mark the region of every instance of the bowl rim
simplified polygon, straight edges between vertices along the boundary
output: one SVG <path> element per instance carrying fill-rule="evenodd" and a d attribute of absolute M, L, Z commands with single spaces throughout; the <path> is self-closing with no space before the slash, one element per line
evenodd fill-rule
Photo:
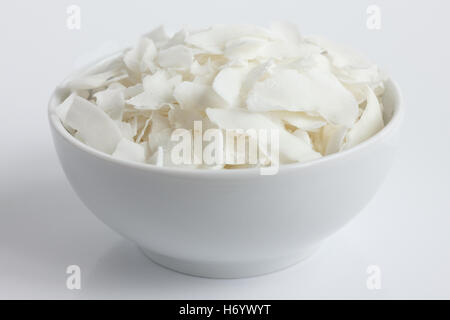
<path fill-rule="evenodd" d="M 56 113 L 56 108 L 59 104 L 61 99 L 57 102 L 58 91 L 64 88 L 63 83 L 68 79 L 80 72 L 101 62 L 117 56 L 119 53 L 114 53 L 72 73 L 52 92 L 48 104 L 48 116 L 50 125 L 66 142 L 90 155 L 121 166 L 163 174 L 180 176 L 203 177 L 219 177 L 223 178 L 234 177 L 240 177 L 260 175 L 260 168 L 242 168 L 226 170 L 227 169 L 204 169 L 180 167 L 163 167 L 147 163 L 142 163 L 115 158 L 108 154 L 97 150 L 79 141 L 66 130 Z M 390 78 L 385 81 L 386 86 L 392 90 L 394 103 L 390 120 L 380 131 L 368 139 L 349 149 L 332 154 L 324 156 L 318 159 L 301 163 L 279 164 L 277 175 L 290 170 L 301 170 L 322 165 L 334 161 L 347 158 L 353 154 L 361 151 L 376 143 L 381 141 L 391 134 L 400 126 L 404 115 L 403 98 L 401 91 L 397 83 Z"/>

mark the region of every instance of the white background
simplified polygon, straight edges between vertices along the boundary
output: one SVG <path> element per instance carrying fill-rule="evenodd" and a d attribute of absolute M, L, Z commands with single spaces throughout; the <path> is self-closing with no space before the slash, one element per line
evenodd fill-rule
<path fill-rule="evenodd" d="M 0 298 L 126 298 L 225 299 L 374 298 L 450 298 L 450 97 L 450 47 L 448 43 L 450 4 L 448 0 L 300 1 L 296 0 L 158 1 L 149 0 L 95 1 L 28 1 L 3 1 L 0 10 L 0 40 L 1 44 L 0 77 L 1 98 L 0 115 Z M 52 144 L 46 117 L 47 101 L 53 88 L 76 67 L 97 57 L 132 43 L 143 33 L 162 23 L 175 30 L 184 25 L 201 26 L 217 23 L 253 23 L 266 25 L 273 20 L 287 20 L 297 23 L 304 34 L 320 34 L 354 47 L 367 54 L 387 71 L 402 87 L 407 111 L 402 132 L 402 142 L 396 163 L 376 197 L 358 217 L 328 241 L 315 256 L 303 263 L 279 273 L 243 280 L 216 280 L 196 278 L 169 271 L 148 261 L 136 248 L 103 225 L 76 198 L 64 176 Z M 67 265 L 78 264 L 82 270 L 82 291 L 70 291 L 65 287 Z M 66 28 L 66 8 L 71 4 L 79 5 L 82 11 L 82 30 L 72 32 Z M 368 31 L 366 9 L 371 3 L 382 9 L 382 30 Z M 378 265 L 382 272 L 382 288 L 371 292 L 366 286 L 368 265 Z"/>

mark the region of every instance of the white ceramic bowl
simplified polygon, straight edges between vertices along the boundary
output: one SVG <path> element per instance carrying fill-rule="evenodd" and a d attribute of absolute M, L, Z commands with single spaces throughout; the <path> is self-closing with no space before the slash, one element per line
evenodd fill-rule
<path fill-rule="evenodd" d="M 55 107 L 69 94 L 63 90 L 56 90 L 49 103 L 49 119 L 54 142 L 61 164 L 70 183 L 81 200 L 104 223 L 128 239 L 136 243 L 151 260 L 176 271 L 205 277 L 234 278 L 260 275 L 288 267 L 310 256 L 326 238 L 337 231 L 363 209 L 379 188 L 393 161 L 402 112 L 399 89 L 393 82 L 388 81 L 384 98 L 386 126 L 382 131 L 363 143 L 351 149 L 309 163 L 284 165 L 275 176 L 261 176 L 258 169 L 220 170 L 221 171 L 164 168 L 115 159 L 78 141 L 65 130 L 55 113 Z"/>

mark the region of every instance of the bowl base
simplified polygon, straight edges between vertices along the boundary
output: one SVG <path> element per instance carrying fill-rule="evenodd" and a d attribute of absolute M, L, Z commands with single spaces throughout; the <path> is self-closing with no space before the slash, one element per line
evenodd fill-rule
<path fill-rule="evenodd" d="M 317 244 L 313 246 L 305 248 L 294 255 L 282 258 L 264 260 L 258 261 L 232 262 L 210 261 L 194 261 L 166 256 L 141 247 L 139 247 L 147 257 L 155 263 L 177 272 L 194 276 L 209 278 L 231 279 L 251 277 L 267 274 L 285 269 L 298 263 L 308 258 L 316 252 L 319 248 L 321 244 Z"/>

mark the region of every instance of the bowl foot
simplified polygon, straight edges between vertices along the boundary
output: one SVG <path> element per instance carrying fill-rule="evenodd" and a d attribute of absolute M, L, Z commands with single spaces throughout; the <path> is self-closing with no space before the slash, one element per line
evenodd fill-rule
<path fill-rule="evenodd" d="M 210 261 L 195 261 L 186 259 L 182 259 L 166 256 L 144 248 L 140 247 L 143 252 L 149 259 L 158 264 L 169 269 L 185 274 L 202 277 L 211 278 L 233 279 L 257 276 L 279 271 L 294 265 L 306 259 L 315 253 L 321 244 L 318 244 L 304 249 L 291 256 L 274 259 L 270 259 L 257 261 L 240 261 L 232 262 Z"/>

